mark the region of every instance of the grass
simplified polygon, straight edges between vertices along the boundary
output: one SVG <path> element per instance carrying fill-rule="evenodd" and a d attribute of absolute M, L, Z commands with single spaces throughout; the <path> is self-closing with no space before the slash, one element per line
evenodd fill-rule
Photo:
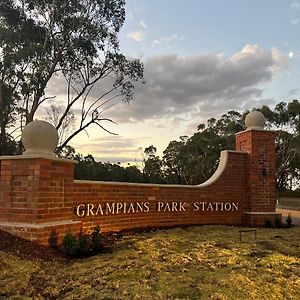
<path fill-rule="evenodd" d="M 28 261 L 22 259 L 0 251 L 0 299 L 162 299 L 300 299 L 300 231 L 299 227 L 287 229 L 257 229 L 257 241 L 252 234 L 243 236 L 243 242 L 239 242 L 239 232 L 242 228 L 219 226 L 203 226 L 197 227 L 180 228 L 141 233 L 130 236 L 125 236 L 117 242 L 112 253 L 107 253 L 85 259 L 62 262 L 47 262 L 40 260 Z"/>

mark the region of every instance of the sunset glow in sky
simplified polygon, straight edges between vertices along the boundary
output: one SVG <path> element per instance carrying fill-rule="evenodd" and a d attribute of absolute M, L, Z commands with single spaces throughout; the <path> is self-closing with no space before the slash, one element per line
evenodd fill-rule
<path fill-rule="evenodd" d="M 122 103 L 106 111 L 105 116 L 115 120 L 119 125 L 109 125 L 108 129 L 116 132 L 119 136 L 112 136 L 95 127 L 89 130 L 89 137 L 84 132 L 70 143 L 80 152 L 84 154 L 91 153 L 97 160 L 115 162 L 131 162 L 141 159 L 140 149 L 153 144 L 161 154 L 171 140 L 178 139 L 182 135 L 191 135 L 196 131 L 197 125 L 212 117 L 218 117 L 229 110 L 243 110 L 261 106 L 265 104 L 271 106 L 281 101 L 290 101 L 299 97 L 300 59 L 300 1 L 278 0 L 254 0 L 250 1 L 230 0 L 225 1 L 215 0 L 191 0 L 187 1 L 171 0 L 127 0 L 125 24 L 120 34 L 120 46 L 123 53 L 131 57 L 140 58 L 144 63 L 146 84 L 138 86 L 133 101 L 128 104 Z"/>

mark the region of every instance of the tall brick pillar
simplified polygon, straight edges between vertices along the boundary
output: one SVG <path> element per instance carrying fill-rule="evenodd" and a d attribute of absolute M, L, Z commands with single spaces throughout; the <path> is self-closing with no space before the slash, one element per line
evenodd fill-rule
<path fill-rule="evenodd" d="M 247 190 L 246 209 L 244 215 L 244 223 L 251 226 L 264 225 L 267 220 L 274 221 L 276 217 L 281 217 L 281 215 L 276 213 L 276 189 L 275 170 L 276 166 L 275 149 L 275 133 L 276 132 L 264 129 L 265 118 L 260 112 L 255 111 L 248 114 L 245 121 L 248 128 L 244 131 L 236 134 L 236 150 L 248 152 L 247 177 L 248 186 Z"/>
<path fill-rule="evenodd" d="M 57 133 L 54 127 L 47 122 L 39 121 L 35 121 L 26 126 L 23 132 L 22 140 L 26 150 L 23 155 L 15 156 L 4 156 L 0 157 L 0 229 L 8 231 L 24 238 L 34 240 L 42 244 L 47 244 L 51 231 L 54 229 L 61 238 L 69 227 L 74 231 L 79 230 L 81 223 L 77 221 L 73 221 L 73 200 L 72 196 L 73 190 L 74 161 L 65 159 L 57 158 L 53 152 L 57 144 Z"/>

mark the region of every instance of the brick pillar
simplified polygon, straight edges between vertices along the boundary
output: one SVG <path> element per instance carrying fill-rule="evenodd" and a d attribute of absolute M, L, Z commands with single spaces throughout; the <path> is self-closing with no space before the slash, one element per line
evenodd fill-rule
<path fill-rule="evenodd" d="M 60 235 L 64 234 L 68 227 L 74 227 L 78 222 L 72 221 L 73 215 L 73 187 L 74 161 L 65 159 L 54 158 L 48 158 L 36 155 L 24 156 L 0 157 L 0 228 L 25 238 L 35 240 L 41 243 L 47 244 L 50 233 L 54 228 L 59 231 Z"/>
<path fill-rule="evenodd" d="M 266 220 L 270 220 L 274 221 L 276 217 L 280 217 L 280 215 L 276 213 L 276 189 L 275 170 L 276 166 L 275 149 L 275 132 L 262 129 L 252 128 L 251 127 L 245 131 L 236 134 L 236 150 L 240 151 L 244 151 L 248 153 L 247 176 L 247 192 L 246 207 L 244 215 L 244 223 L 251 226 L 264 225 Z"/>

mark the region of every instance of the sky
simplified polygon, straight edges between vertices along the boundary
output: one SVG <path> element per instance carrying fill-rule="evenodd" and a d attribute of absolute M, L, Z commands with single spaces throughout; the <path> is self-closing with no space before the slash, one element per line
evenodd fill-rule
<path fill-rule="evenodd" d="M 118 124 L 108 124 L 107 128 L 119 135 L 111 135 L 95 127 L 89 129 L 87 134 L 82 132 L 70 143 L 80 153 L 93 155 L 97 160 L 123 163 L 140 161 L 142 157 L 142 149 L 151 145 L 156 147 L 160 156 L 171 140 L 178 140 L 181 135 L 191 136 L 196 130 L 198 124 L 204 123 L 211 117 L 217 118 L 230 110 L 242 111 L 265 105 L 273 107 L 276 103 L 298 99 L 300 71 L 300 0 L 253 0 L 249 1 L 233 0 L 126 0 L 126 21 L 119 35 L 121 52 L 129 57 L 138 58 L 144 63 L 144 75 L 146 83 L 136 87 L 133 100 L 128 104 L 122 103 L 106 111 L 105 116 L 114 120 Z"/>

